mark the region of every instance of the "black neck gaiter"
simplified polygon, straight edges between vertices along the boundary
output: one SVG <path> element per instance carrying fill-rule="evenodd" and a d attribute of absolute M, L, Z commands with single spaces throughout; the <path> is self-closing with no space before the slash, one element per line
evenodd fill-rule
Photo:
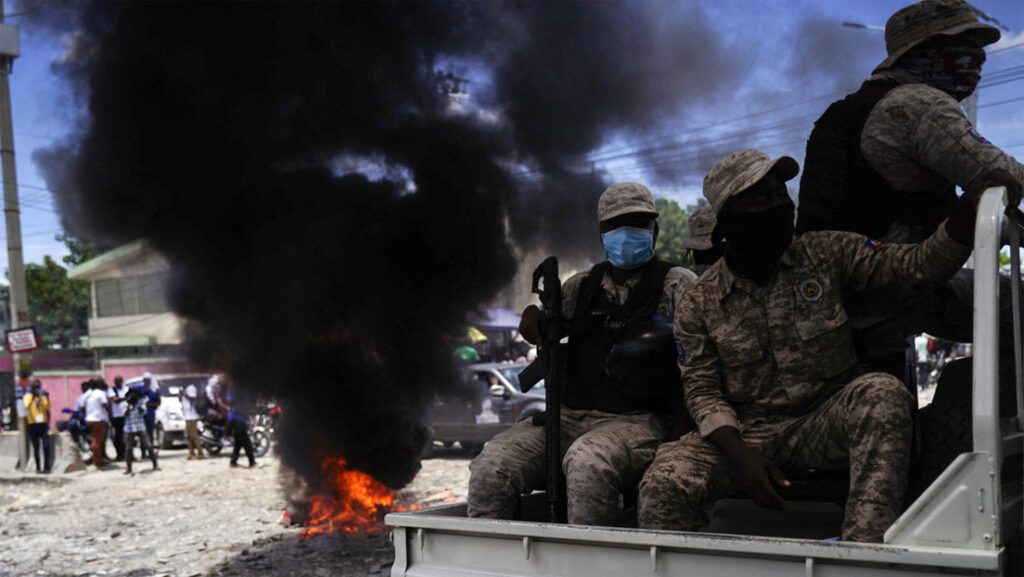
<path fill-rule="evenodd" d="M 915 75 L 925 83 L 949 94 L 958 101 L 962 101 L 974 92 L 981 78 L 981 70 L 987 56 L 982 48 L 966 45 L 947 45 L 913 50 L 899 60 L 899 67 Z"/>
<path fill-rule="evenodd" d="M 727 245 L 725 256 L 727 264 L 739 276 L 750 279 L 762 285 L 769 281 L 781 256 L 792 241 L 794 230 L 794 216 L 795 208 L 791 203 L 767 210 L 753 213 L 722 212 L 719 216 L 719 225 L 723 230 Z"/>

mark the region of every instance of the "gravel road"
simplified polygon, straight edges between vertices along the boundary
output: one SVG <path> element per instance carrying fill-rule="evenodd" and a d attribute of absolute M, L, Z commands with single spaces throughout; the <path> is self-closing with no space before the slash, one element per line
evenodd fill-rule
<path fill-rule="evenodd" d="M 386 532 L 320 535 L 309 538 L 302 537 L 298 528 L 280 524 L 286 505 L 278 485 L 279 464 L 272 455 L 261 460 L 258 468 L 229 468 L 227 457 L 188 462 L 184 450 L 162 451 L 159 471 L 149 472 L 149 462 L 138 463 L 135 476 L 126 476 L 122 467 L 49 476 L 29 475 L 0 479 L 0 577 L 27 576 L 100 576 L 116 577 L 178 576 L 183 577 L 220 576 L 315 577 L 386 574 L 393 554 Z M 424 461 L 418 477 L 398 494 L 398 503 L 430 506 L 466 498 L 469 457 L 461 451 L 441 449 L 433 458 Z"/>

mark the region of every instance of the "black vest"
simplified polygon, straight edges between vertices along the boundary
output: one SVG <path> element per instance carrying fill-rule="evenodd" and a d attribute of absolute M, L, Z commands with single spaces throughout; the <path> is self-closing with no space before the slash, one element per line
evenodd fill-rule
<path fill-rule="evenodd" d="M 580 285 L 575 313 L 569 323 L 568 372 L 563 404 L 568 408 L 599 410 L 614 413 L 646 411 L 672 415 L 681 403 L 682 394 L 674 352 L 670 344 L 668 355 L 658 355 L 658 374 L 668 376 L 656 382 L 645 382 L 643 387 L 633 387 L 616 379 L 609 373 L 607 364 L 612 347 L 628 338 L 630 325 L 655 316 L 668 270 L 676 265 L 655 259 L 645 266 L 640 281 L 634 286 L 626 303 L 621 306 L 609 299 L 601 288 L 601 279 L 612 266 L 607 261 L 596 265 Z"/>
<path fill-rule="evenodd" d="M 850 231 L 876 238 L 882 237 L 895 222 L 919 227 L 924 235 L 930 235 L 950 213 L 956 198 L 955 185 L 950 184 L 934 190 L 912 192 L 893 189 L 867 162 L 861 151 L 860 142 L 863 129 L 869 115 L 877 103 L 899 84 L 888 80 L 866 81 L 858 91 L 831 105 L 815 124 L 807 144 L 803 172 L 800 182 L 798 214 L 796 233 L 824 230 Z"/>

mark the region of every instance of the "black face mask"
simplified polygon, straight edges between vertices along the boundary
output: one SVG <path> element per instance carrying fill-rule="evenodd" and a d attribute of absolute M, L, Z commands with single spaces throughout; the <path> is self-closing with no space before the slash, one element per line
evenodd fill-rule
<path fill-rule="evenodd" d="M 985 49 L 965 44 L 952 44 L 917 48 L 900 59 L 899 66 L 921 78 L 924 82 L 953 96 L 957 101 L 961 101 L 974 93 L 981 78 L 981 71 L 986 58 Z"/>
<path fill-rule="evenodd" d="M 759 284 L 765 284 L 771 277 L 781 256 L 792 241 L 794 230 L 794 219 L 795 207 L 791 202 L 768 210 L 752 213 L 723 212 L 719 217 L 718 226 L 722 228 L 727 244 L 725 256 L 727 264 L 739 276 L 753 280 Z"/>

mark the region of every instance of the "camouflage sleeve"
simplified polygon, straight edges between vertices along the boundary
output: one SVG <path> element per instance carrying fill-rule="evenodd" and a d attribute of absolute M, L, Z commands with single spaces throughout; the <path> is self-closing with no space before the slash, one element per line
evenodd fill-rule
<path fill-rule="evenodd" d="M 838 259 L 845 286 L 856 290 L 877 289 L 904 290 L 922 286 L 934 286 L 951 278 L 970 256 L 971 249 L 951 239 L 946 232 L 944 222 L 930 237 L 920 244 L 891 244 L 879 243 L 859 234 L 840 232 L 830 232 L 816 233 L 817 237 L 807 246 L 810 251 L 822 250 L 831 251 Z"/>
<path fill-rule="evenodd" d="M 1003 168 L 1015 177 L 1019 182 L 1024 183 L 1024 166 L 983 137 L 967 119 L 956 102 L 949 98 L 936 101 L 924 115 L 914 134 L 914 153 L 921 163 L 947 180 L 966 189 L 978 178 L 995 168 Z"/>
<path fill-rule="evenodd" d="M 669 304 L 669 311 L 675 311 L 683 296 L 686 292 L 698 278 L 696 274 L 689 270 L 683 267 L 673 267 L 667 272 L 664 284 L 664 288 Z"/>
<path fill-rule="evenodd" d="M 893 187 L 918 190 L 928 174 L 937 175 L 943 180 L 966 188 L 980 176 L 996 168 L 1004 168 L 1024 183 L 1024 166 L 980 135 L 968 120 L 955 100 L 941 91 L 923 84 L 908 84 L 895 89 L 881 100 L 868 117 L 861 136 L 862 151 L 869 164 L 882 174 Z"/>
<path fill-rule="evenodd" d="M 562 302 L 563 316 L 567 319 L 572 318 L 575 311 L 579 289 L 583 281 L 587 277 L 589 270 L 577 273 L 564 282 L 562 286 Z"/>
<path fill-rule="evenodd" d="M 675 312 L 674 333 L 686 406 L 698 426 L 701 436 L 706 437 L 722 426 L 731 426 L 739 429 L 738 417 L 734 409 L 725 399 L 722 393 L 720 365 L 718 352 L 710 337 L 693 293 L 689 293 L 680 300 Z"/>

